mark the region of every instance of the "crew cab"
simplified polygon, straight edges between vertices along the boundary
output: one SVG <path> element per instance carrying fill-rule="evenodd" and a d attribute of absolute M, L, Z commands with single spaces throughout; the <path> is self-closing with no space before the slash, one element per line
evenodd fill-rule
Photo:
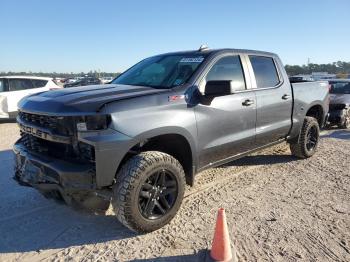
<path fill-rule="evenodd" d="M 87 207 L 105 210 L 111 202 L 117 217 L 124 225 L 136 232 L 150 232 L 167 224 L 176 214 L 182 201 L 186 184 L 193 185 L 197 174 L 206 169 L 224 164 L 258 150 L 286 141 L 290 144 L 291 153 L 298 158 L 310 158 L 316 151 L 319 140 L 320 127 L 324 124 L 328 109 L 329 98 L 328 83 L 324 82 L 290 83 L 281 61 L 276 54 L 258 51 L 230 49 L 215 50 L 200 48 L 199 50 L 164 54 L 151 57 L 141 61 L 113 80 L 112 84 L 71 88 L 31 95 L 20 102 L 17 120 L 21 131 L 21 137 L 14 146 L 16 165 L 14 178 L 21 184 L 34 187 L 46 195 L 59 195 L 68 203 L 78 203 Z"/>

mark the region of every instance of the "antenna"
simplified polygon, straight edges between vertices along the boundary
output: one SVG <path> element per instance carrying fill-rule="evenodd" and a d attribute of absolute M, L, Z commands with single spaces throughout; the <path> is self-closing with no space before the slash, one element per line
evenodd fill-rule
<path fill-rule="evenodd" d="M 203 44 L 203 46 L 202 44 L 198 50 L 198 51 L 202 51 L 210 49 L 209 48 L 207 45 Z"/>

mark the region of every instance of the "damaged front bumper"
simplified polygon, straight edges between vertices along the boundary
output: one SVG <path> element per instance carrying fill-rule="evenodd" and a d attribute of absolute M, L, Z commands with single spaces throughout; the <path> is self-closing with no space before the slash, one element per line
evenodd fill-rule
<path fill-rule="evenodd" d="M 338 125 L 344 123 L 346 117 L 347 109 L 345 108 L 343 109 L 334 109 L 329 111 L 329 116 L 327 121 L 329 125 Z"/>
<path fill-rule="evenodd" d="M 34 187 L 47 197 L 60 197 L 68 204 L 79 204 L 86 208 L 94 210 L 103 210 L 107 209 L 110 201 L 110 189 L 97 189 L 96 182 L 95 168 L 94 164 L 73 163 L 43 155 L 30 152 L 21 143 L 20 139 L 13 148 L 15 159 L 15 179 L 19 184 Z"/>

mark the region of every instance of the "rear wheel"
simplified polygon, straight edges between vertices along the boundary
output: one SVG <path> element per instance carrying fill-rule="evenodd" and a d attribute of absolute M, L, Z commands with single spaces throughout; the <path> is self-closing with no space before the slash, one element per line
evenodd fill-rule
<path fill-rule="evenodd" d="M 290 148 L 292 155 L 293 155 L 300 158 L 307 158 L 312 156 L 316 151 L 319 142 L 319 138 L 320 132 L 319 125 L 316 119 L 312 117 L 306 117 L 304 121 L 303 125 L 301 129 L 298 141 L 290 144 Z"/>
<path fill-rule="evenodd" d="M 117 182 L 113 189 L 112 205 L 119 221 L 124 225 L 135 232 L 142 233 L 150 232 L 160 228 L 171 221 L 177 212 L 181 204 L 183 198 L 185 186 L 185 175 L 182 166 L 176 159 L 169 155 L 158 151 L 143 152 L 133 157 L 125 163 L 117 175 Z"/>

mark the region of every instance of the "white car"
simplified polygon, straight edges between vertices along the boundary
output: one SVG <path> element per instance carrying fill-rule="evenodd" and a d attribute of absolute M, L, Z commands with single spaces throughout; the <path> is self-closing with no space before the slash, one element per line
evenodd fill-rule
<path fill-rule="evenodd" d="M 110 82 L 115 78 L 112 77 L 101 77 L 100 79 L 104 85 L 105 84 Z"/>
<path fill-rule="evenodd" d="M 45 77 L 19 76 L 0 76 L 0 119 L 7 118 L 12 118 L 16 116 L 17 112 L 17 103 L 24 97 L 28 95 L 45 91 L 61 88 L 54 82 L 52 78 Z"/>

